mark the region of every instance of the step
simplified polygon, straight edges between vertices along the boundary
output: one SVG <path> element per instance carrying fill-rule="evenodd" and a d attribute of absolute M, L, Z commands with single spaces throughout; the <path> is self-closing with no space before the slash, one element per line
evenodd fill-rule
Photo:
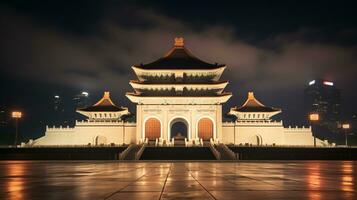
<path fill-rule="evenodd" d="M 146 147 L 140 159 L 141 160 L 215 160 L 215 158 L 211 151 L 209 147 Z"/>

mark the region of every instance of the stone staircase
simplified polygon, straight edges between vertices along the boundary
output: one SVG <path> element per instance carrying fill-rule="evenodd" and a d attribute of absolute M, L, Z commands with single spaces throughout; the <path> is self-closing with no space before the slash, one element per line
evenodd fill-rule
<path fill-rule="evenodd" d="M 121 153 L 120 152 L 119 159 L 120 160 L 135 160 L 136 158 L 137 152 L 141 149 L 144 144 L 138 144 L 140 145 L 134 144 L 132 144 L 128 146 L 128 148 Z"/>
<path fill-rule="evenodd" d="M 215 149 L 219 152 L 220 156 L 220 160 L 237 160 L 235 153 L 226 146 L 225 144 L 222 143 L 214 145 Z"/>

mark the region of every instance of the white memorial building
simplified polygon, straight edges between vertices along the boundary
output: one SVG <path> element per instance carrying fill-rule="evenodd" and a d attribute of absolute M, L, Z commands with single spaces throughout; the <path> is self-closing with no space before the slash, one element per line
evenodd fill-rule
<path fill-rule="evenodd" d="M 109 92 L 105 92 L 103 98 L 92 106 L 86 108 L 78 109 L 77 112 L 87 117 L 86 121 L 76 121 L 75 127 L 47 127 L 44 136 L 31 142 L 30 145 L 111 145 L 150 142 L 160 145 L 174 146 L 178 141 L 183 141 L 185 145 L 201 145 L 206 141 L 222 142 L 226 144 L 247 145 L 313 145 L 314 141 L 311 128 L 284 127 L 282 121 L 273 121 L 271 117 L 280 113 L 280 109 L 265 106 L 257 100 L 251 91 L 246 101 L 242 106 L 231 108 L 229 114 L 235 119 L 227 122 L 222 122 L 222 105 L 230 99 L 232 93 L 223 91 L 229 82 L 219 79 L 227 66 L 220 64 L 212 64 L 201 60 L 194 56 L 185 48 L 183 38 L 175 38 L 174 47 L 163 57 L 151 63 L 131 66 L 138 78 L 129 82 L 135 91 L 125 94 L 128 99 L 136 104 L 136 122 L 128 122 L 127 117 L 133 115 L 124 107 L 116 106 L 110 98 Z M 327 143 L 317 139 L 317 145 L 327 145 Z"/>

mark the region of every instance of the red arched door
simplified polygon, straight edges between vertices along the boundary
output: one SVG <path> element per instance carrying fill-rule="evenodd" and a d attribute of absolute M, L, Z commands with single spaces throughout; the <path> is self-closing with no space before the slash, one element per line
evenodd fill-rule
<path fill-rule="evenodd" d="M 199 120 L 198 125 L 198 137 L 201 138 L 203 139 L 201 140 L 210 140 L 210 138 L 213 138 L 213 123 L 211 119 L 207 118 L 203 118 Z"/>
<path fill-rule="evenodd" d="M 154 118 L 149 118 L 145 123 L 145 138 L 148 138 L 150 140 L 155 140 L 156 138 L 160 138 L 161 132 L 161 125 L 159 120 Z"/>

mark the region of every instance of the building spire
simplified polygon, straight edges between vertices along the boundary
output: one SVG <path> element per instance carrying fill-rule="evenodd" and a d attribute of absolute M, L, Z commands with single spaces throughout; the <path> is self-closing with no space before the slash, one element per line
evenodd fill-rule
<path fill-rule="evenodd" d="M 175 41 L 174 46 L 176 47 L 180 47 L 180 48 L 184 47 L 184 38 L 182 37 L 176 37 L 174 41 Z"/>
<path fill-rule="evenodd" d="M 110 97 L 110 92 L 106 91 L 105 90 L 103 97 L 104 98 L 109 99 Z"/>
<path fill-rule="evenodd" d="M 248 92 L 248 99 L 252 100 L 255 99 L 254 94 L 253 92 Z"/>

